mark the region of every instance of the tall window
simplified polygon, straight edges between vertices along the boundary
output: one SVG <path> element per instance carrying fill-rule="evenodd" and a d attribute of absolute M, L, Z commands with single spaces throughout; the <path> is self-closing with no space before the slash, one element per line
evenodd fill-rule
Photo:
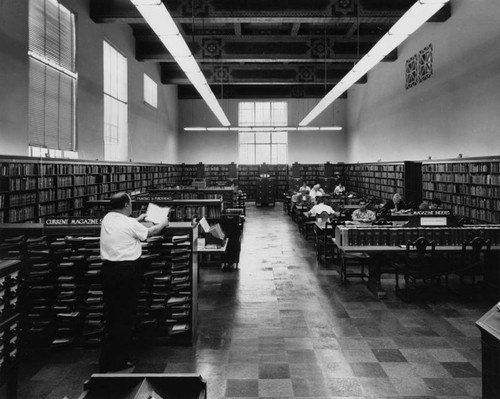
<path fill-rule="evenodd" d="M 74 14 L 54 0 L 30 0 L 29 7 L 29 65 L 30 69 L 29 92 L 29 142 L 31 155 L 62 156 L 70 156 L 75 157 L 76 145 L 76 133 L 75 112 L 77 76 L 75 58 L 75 19 Z"/>
<path fill-rule="evenodd" d="M 144 102 L 155 108 L 157 108 L 158 97 L 157 90 L 157 86 L 156 82 L 148 76 L 149 75 L 144 74 Z"/>
<path fill-rule="evenodd" d="M 288 135 L 288 131 L 279 131 L 273 132 L 264 129 L 257 131 L 249 132 L 239 131 L 239 164 L 259 164 L 264 162 L 270 164 L 283 164 L 287 163 L 287 155 Z M 287 107 L 287 102 L 240 102 L 238 111 L 239 117 L 239 126 L 260 126 L 264 127 L 277 126 L 287 126 L 288 122 Z"/>
<path fill-rule="evenodd" d="M 127 59 L 119 51 L 106 41 L 104 41 L 103 50 L 104 68 L 104 138 L 105 160 L 116 161 L 126 161 L 128 157 L 128 121 L 127 114 L 128 108 L 127 103 L 128 99 L 127 82 Z"/>

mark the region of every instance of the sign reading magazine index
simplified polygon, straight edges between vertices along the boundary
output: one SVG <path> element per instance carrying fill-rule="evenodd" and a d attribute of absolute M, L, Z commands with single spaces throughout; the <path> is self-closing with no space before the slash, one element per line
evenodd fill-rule
<path fill-rule="evenodd" d="M 170 209 L 170 207 L 161 207 L 153 203 L 149 203 L 146 212 L 146 221 L 149 221 L 155 224 L 158 224 L 164 221 L 168 217 Z"/>

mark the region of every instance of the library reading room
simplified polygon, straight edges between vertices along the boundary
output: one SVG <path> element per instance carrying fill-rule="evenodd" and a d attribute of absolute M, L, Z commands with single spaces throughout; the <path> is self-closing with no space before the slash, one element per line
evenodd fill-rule
<path fill-rule="evenodd" d="M 4 399 L 460 399 L 500 399 L 500 0 L 0 0 L 0 398 Z"/>

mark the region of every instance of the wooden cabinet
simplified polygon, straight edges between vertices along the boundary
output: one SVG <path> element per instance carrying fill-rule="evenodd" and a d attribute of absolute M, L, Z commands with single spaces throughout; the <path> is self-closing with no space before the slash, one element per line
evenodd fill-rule
<path fill-rule="evenodd" d="M 5 397 L 9 399 L 15 397 L 17 389 L 18 361 L 19 327 L 18 329 L 19 319 L 18 305 L 21 260 L 12 260 L 0 259 L 0 397 L 3 389 L 5 392 Z"/>
<path fill-rule="evenodd" d="M 265 204 L 274 206 L 276 201 L 276 195 L 275 197 L 276 187 L 276 182 L 273 178 L 269 178 L 260 177 L 256 179 L 256 195 L 255 200 L 256 206 L 267 205 Z"/>

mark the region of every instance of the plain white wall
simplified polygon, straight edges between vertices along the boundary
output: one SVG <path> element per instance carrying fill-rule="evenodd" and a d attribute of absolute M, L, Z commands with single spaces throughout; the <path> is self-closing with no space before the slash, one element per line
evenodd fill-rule
<path fill-rule="evenodd" d="M 464 156 L 496 155 L 500 153 L 500 135 L 498 131 L 500 124 L 500 0 L 451 0 L 452 17 L 444 23 L 427 23 L 399 47 L 398 61 L 391 63 L 381 63 L 369 72 L 368 83 L 364 85 L 355 85 L 348 93 L 347 111 L 349 162 L 361 162 L 428 159 L 453 158 L 460 154 Z M 433 46 L 433 77 L 409 89 L 405 89 L 405 61 L 431 42 Z"/>

